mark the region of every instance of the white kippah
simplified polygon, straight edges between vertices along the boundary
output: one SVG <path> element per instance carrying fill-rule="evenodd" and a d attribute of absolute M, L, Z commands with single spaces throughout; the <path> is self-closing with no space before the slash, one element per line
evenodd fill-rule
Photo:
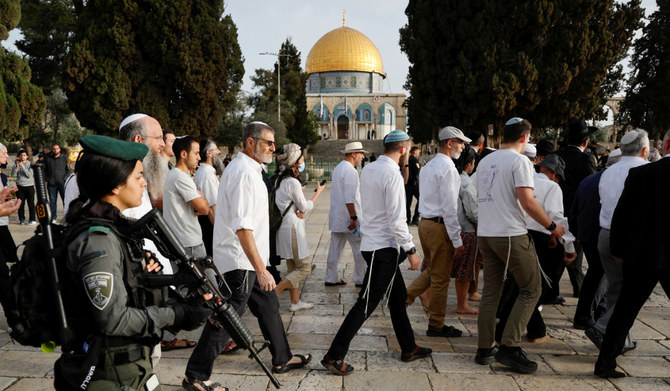
<path fill-rule="evenodd" d="M 6 149 L 6 146 L 4 144 L 0 143 L 0 150 L 5 149 Z"/>
<path fill-rule="evenodd" d="M 640 134 L 637 130 L 632 130 L 628 132 L 621 138 L 621 142 L 620 140 L 621 145 L 625 145 L 629 144 L 633 142 L 638 138 Z"/>
<path fill-rule="evenodd" d="M 119 130 L 120 130 L 126 125 L 130 123 L 145 117 L 148 117 L 148 115 L 139 113 L 137 114 L 133 114 L 127 117 L 123 120 L 119 126 Z"/>
<path fill-rule="evenodd" d="M 519 117 L 514 117 L 510 119 L 504 124 L 507 125 L 512 125 L 520 122 L 524 120 L 523 119 Z"/>
<path fill-rule="evenodd" d="M 530 158 L 535 158 L 537 154 L 537 150 L 534 144 L 527 144 L 526 149 L 525 147 L 524 155 L 529 157 Z"/>

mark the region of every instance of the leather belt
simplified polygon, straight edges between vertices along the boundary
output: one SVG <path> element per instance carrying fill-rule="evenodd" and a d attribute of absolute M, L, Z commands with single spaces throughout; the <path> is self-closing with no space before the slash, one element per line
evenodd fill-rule
<path fill-rule="evenodd" d="M 444 221 L 442 217 L 438 217 L 426 218 L 422 217 L 422 220 L 426 220 L 434 222 L 439 224 L 444 222 L 442 221 Z"/>

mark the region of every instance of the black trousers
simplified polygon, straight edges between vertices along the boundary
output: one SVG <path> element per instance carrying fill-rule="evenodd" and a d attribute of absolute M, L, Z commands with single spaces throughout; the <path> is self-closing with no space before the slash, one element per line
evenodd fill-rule
<path fill-rule="evenodd" d="M 36 221 L 35 212 L 35 190 L 34 186 L 19 186 L 16 194 L 18 198 L 22 200 L 21 204 L 18 211 L 18 215 L 20 222 L 25 221 L 25 208 L 27 205 L 29 216 L 29 221 Z"/>
<path fill-rule="evenodd" d="M 408 224 L 412 221 L 418 221 L 420 216 L 418 211 L 419 205 L 419 188 L 418 184 L 416 185 L 405 185 L 406 197 L 406 221 Z M 414 214 L 412 218 L 411 207 L 413 196 L 417 200 L 414 211 Z"/>
<path fill-rule="evenodd" d="M 629 332 L 640 310 L 656 286 L 660 282 L 666 294 L 670 299 L 670 270 L 660 270 L 640 264 L 635 259 L 627 260 L 623 261 L 623 276 L 622 289 L 607 327 L 596 365 L 597 369 L 603 370 L 616 368 L 616 358 L 620 353 L 624 345 Z"/>
<path fill-rule="evenodd" d="M 574 322 L 587 325 L 591 325 L 596 321 L 595 310 L 604 302 L 606 290 L 601 289 L 604 272 L 597 247 L 597 243 L 587 242 L 581 242 L 582 247 L 588 263 L 588 269 L 584 279 L 574 317 Z"/>
<path fill-rule="evenodd" d="M 203 242 L 206 250 L 206 254 L 213 257 L 213 250 L 212 246 L 213 238 L 213 225 L 210 221 L 208 215 L 198 215 L 198 221 L 200 225 L 201 229 Z"/>
<path fill-rule="evenodd" d="M 261 290 L 254 271 L 234 270 L 224 274 L 225 284 L 221 284 L 221 290 L 224 295 L 228 293 L 232 295 L 228 301 L 241 316 L 243 314 L 247 305 L 252 313 L 257 319 L 264 338 L 270 342 L 269 350 L 272 356 L 272 365 L 279 366 L 286 364 L 292 357 L 279 309 L 278 299 L 274 290 L 268 291 Z M 189 380 L 208 380 L 211 376 L 214 362 L 220 354 L 230 337 L 225 329 L 217 327 L 211 318 L 205 325 L 200 338 L 188 362 L 185 374 Z"/>
<path fill-rule="evenodd" d="M 388 304 L 391 318 L 396 337 L 403 352 L 412 352 L 416 347 L 412 326 L 407 315 L 405 303 L 407 298 L 407 293 L 403 277 L 399 268 L 399 260 L 398 251 L 394 248 L 383 248 L 373 252 L 361 251 L 368 267 L 358 299 L 345 318 L 328 351 L 328 357 L 333 360 L 343 360 L 349 349 L 352 340 L 365 321 L 374 311 L 384 296 L 389 286 L 392 282 Z M 363 297 L 369 282 L 368 297 Z"/>
<path fill-rule="evenodd" d="M 1 304 L 5 313 L 9 321 L 10 311 L 14 309 L 14 302 L 10 279 L 9 269 L 7 265 L 9 262 L 14 263 L 18 261 L 16 250 L 16 246 L 9 230 L 8 226 L 0 226 L 0 306 Z"/>
<path fill-rule="evenodd" d="M 568 274 L 573 290 L 573 297 L 579 297 L 585 276 L 582 268 L 584 256 L 584 252 L 580 243 L 575 241 L 574 245 L 577 253 L 577 258 L 570 264 L 566 266 L 563 262 L 559 267 L 558 273 L 556 281 L 560 281 L 564 271 L 567 269 Z M 556 284 L 555 289 L 556 297 L 560 295 L 558 284 Z"/>

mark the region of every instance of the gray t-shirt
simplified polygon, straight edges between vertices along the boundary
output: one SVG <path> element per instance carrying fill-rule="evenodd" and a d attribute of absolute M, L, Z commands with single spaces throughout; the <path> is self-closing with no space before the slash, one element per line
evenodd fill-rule
<path fill-rule="evenodd" d="M 200 197 L 194 182 L 189 175 L 175 167 L 171 169 L 167 176 L 163 191 L 163 215 L 167 223 L 174 232 L 181 243 L 184 247 L 191 247 L 199 245 L 203 243 L 201 229 L 197 219 L 195 210 L 189 202 L 194 199 Z"/>

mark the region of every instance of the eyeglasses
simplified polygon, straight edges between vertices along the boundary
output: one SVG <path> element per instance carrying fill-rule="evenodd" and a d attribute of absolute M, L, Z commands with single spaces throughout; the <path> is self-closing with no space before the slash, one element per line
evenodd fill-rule
<path fill-rule="evenodd" d="M 263 138 L 259 138 L 253 137 L 253 139 L 257 140 L 261 140 L 266 142 L 267 143 L 269 147 L 276 146 L 276 142 L 275 141 L 271 141 Z"/>
<path fill-rule="evenodd" d="M 532 142 L 533 138 L 532 135 L 528 134 L 527 142 L 529 143 Z"/>
<path fill-rule="evenodd" d="M 162 141 L 163 137 L 161 136 L 151 136 L 145 135 L 147 136 L 141 136 L 144 138 L 149 139 L 153 138 L 154 139 L 161 139 Z"/>

